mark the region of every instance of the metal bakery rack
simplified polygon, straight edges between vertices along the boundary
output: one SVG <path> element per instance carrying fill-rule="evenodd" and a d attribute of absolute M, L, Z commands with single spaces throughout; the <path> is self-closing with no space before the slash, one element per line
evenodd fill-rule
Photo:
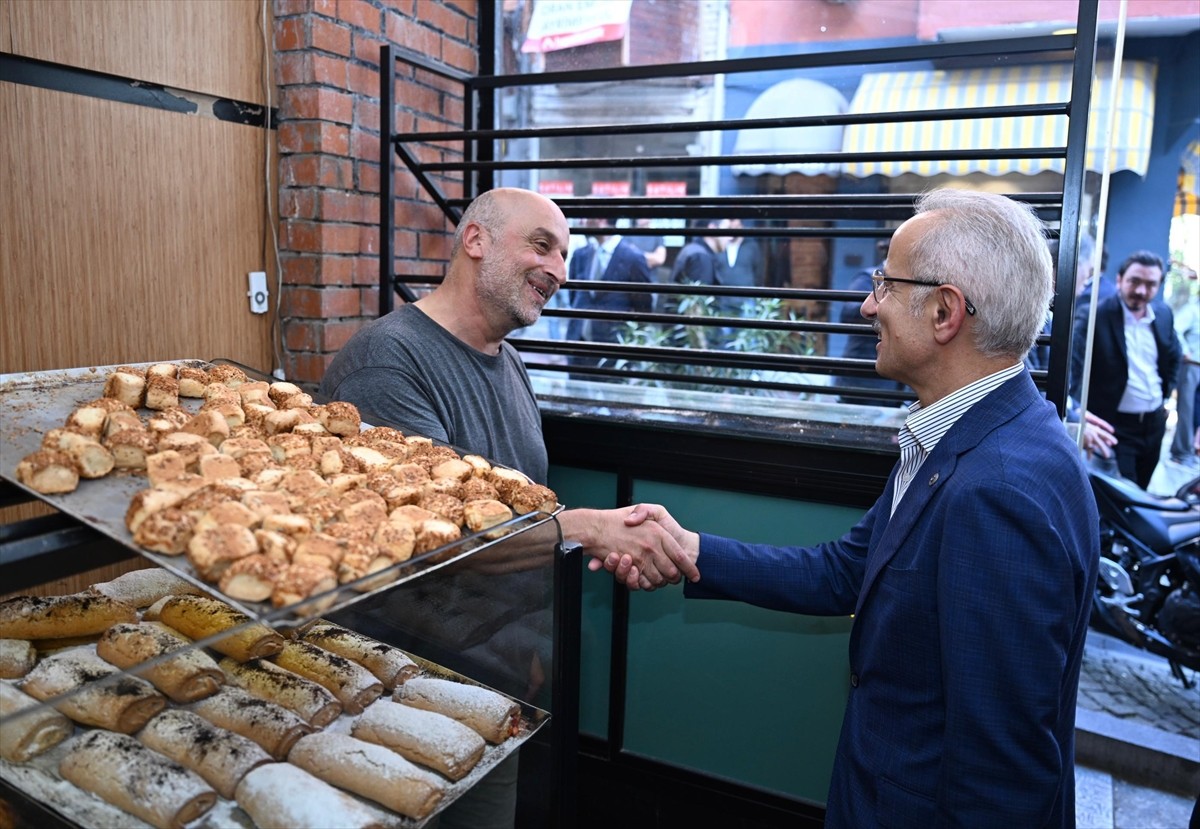
<path fill-rule="evenodd" d="M 496 539 L 479 532 L 287 607 L 232 600 L 199 578 L 185 556 L 167 556 L 138 547 L 125 525 L 124 515 L 133 494 L 149 485 L 144 475 L 116 474 L 83 482 L 67 495 L 39 495 L 16 481 L 15 466 L 24 456 L 38 449 L 45 431 L 62 426 L 76 406 L 102 396 L 105 381 L 114 365 L 0 375 L 0 508 L 39 500 L 58 510 L 55 514 L 0 525 L 0 590 L 7 595 L 137 555 L 187 580 L 245 613 L 254 622 L 285 630 L 322 617 L 412 653 L 430 670 L 495 689 L 521 704 L 521 733 L 490 752 L 482 768 L 456 784 L 442 808 L 477 783 L 482 774 L 531 738 L 552 719 L 548 740 L 530 742 L 525 754 L 544 760 L 544 823 L 568 826 L 575 799 L 579 706 L 579 660 L 582 556 L 578 546 L 563 540 L 555 512 L 520 515 L 500 526 L 508 533 Z M 0 799 L 7 797 L 38 816 L 39 825 L 89 825 L 105 817 L 71 808 L 50 811 L 41 804 L 55 779 L 48 759 L 15 775 L 11 763 L 0 768 Z M 251 826 L 244 813 L 234 809 L 227 818 L 211 812 L 198 826 Z M 235 365 L 253 379 L 273 379 L 229 360 L 169 360 L 180 366 Z M 425 824 L 393 815 L 398 828 Z M 364 424 L 393 426 L 362 412 Z M 180 402 L 195 411 L 199 400 Z M 197 646 L 209 645 L 217 636 L 195 642 Z"/>

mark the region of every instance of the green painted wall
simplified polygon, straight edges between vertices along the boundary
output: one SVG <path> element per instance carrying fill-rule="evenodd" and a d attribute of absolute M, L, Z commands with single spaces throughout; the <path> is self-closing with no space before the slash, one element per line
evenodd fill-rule
<path fill-rule="evenodd" d="M 848 687 L 847 650 L 851 619 L 800 616 L 721 601 L 684 601 L 681 590 L 673 588 L 631 596 L 625 748 L 641 755 L 796 797 L 824 802 Z M 634 488 L 635 500 L 663 503 L 684 526 L 754 542 L 802 544 L 820 542 L 840 535 L 862 516 L 862 510 L 638 480 Z M 581 730 L 602 737 L 607 733 L 609 630 L 611 623 L 611 576 L 584 572 L 584 631 Z M 563 503 L 602 507 L 613 505 L 612 476 L 578 470 L 554 469 L 551 482 Z"/>

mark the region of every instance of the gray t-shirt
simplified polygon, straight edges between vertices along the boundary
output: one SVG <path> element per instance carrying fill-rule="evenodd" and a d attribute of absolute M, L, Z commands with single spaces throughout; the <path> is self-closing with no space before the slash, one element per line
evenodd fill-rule
<path fill-rule="evenodd" d="M 329 398 L 354 403 L 369 423 L 373 416 L 408 433 L 426 436 L 519 470 L 541 484 L 547 481 L 548 463 L 538 408 L 528 375 L 515 349 L 506 342 L 497 356 L 481 353 L 450 334 L 414 305 L 406 305 L 366 325 L 339 351 L 322 380 L 320 392 Z"/>

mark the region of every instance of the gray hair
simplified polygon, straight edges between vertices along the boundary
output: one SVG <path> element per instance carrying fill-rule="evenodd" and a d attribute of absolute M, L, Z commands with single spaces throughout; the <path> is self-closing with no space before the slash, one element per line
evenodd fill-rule
<path fill-rule="evenodd" d="M 936 213 L 926 231 L 913 244 L 909 258 L 913 278 L 956 285 L 976 308 L 974 342 L 976 347 L 985 357 L 1010 356 L 1020 360 L 1029 351 L 1045 323 L 1053 291 L 1052 264 L 1044 227 L 1031 206 L 995 194 L 953 189 L 938 189 L 917 197 L 914 214 Z M 913 307 L 918 311 L 934 288 L 923 288 L 912 292 Z"/>
<path fill-rule="evenodd" d="M 449 257 L 453 259 L 461 249 L 465 230 L 468 224 L 476 223 L 494 237 L 503 229 L 507 222 L 508 215 L 503 205 L 503 190 L 488 190 L 476 197 L 467 207 L 457 225 Z"/>

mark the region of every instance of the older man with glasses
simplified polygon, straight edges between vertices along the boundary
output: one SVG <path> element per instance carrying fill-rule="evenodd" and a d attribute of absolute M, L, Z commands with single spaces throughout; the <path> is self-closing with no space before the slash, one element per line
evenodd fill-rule
<path fill-rule="evenodd" d="M 917 398 L 899 435 L 900 459 L 876 505 L 842 538 L 807 548 L 750 544 L 684 529 L 661 505 L 638 505 L 626 521 L 654 521 L 673 535 L 700 577 L 684 586 L 686 597 L 745 601 L 767 608 L 816 615 L 853 615 L 845 715 L 832 773 L 825 825 L 829 827 L 1074 827 L 1074 721 L 1078 681 L 1099 553 L 1097 512 L 1082 462 L 1059 417 L 1034 385 L 1023 360 L 1041 330 L 1052 291 L 1051 264 L 1042 225 L 1029 207 L 992 194 L 940 189 L 917 199 L 916 214 L 895 232 L 886 262 L 860 310 L 878 332 L 877 373 L 910 385 Z M 630 587 L 652 588 L 663 581 L 651 562 L 609 553 L 588 566 L 607 569 Z"/>

